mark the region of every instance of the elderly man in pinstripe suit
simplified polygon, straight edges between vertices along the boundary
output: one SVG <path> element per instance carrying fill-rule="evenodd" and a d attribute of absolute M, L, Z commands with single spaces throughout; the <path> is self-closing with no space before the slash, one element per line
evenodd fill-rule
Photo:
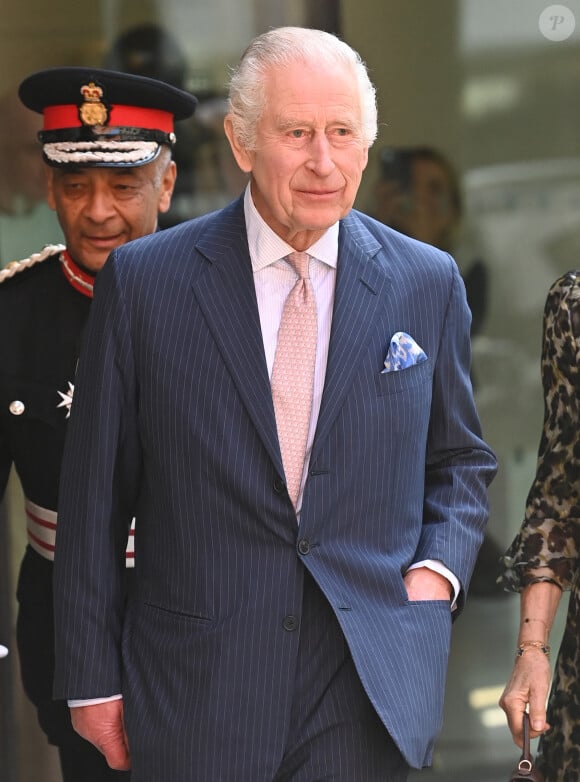
<path fill-rule="evenodd" d="M 251 180 L 243 196 L 224 209 L 114 251 L 100 275 L 77 378 L 61 488 L 55 582 L 57 626 L 56 696 L 69 698 L 76 729 L 103 751 L 112 767 L 131 770 L 134 782 L 313 782 L 320 780 L 403 782 L 411 768 L 428 765 L 440 723 L 452 618 L 461 609 L 488 515 L 486 488 L 496 469 L 495 457 L 482 440 L 469 380 L 469 313 L 458 269 L 447 254 L 403 236 L 352 209 L 377 124 L 374 90 L 358 54 L 329 33 L 282 27 L 259 36 L 248 48 L 232 78 L 225 129 L 238 164 Z M 120 588 L 124 542 L 131 516 L 137 516 L 135 587 L 125 605 Z"/>

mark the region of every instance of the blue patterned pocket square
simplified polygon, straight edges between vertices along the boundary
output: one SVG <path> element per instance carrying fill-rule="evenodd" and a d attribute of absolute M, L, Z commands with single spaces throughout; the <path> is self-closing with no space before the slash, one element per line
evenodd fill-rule
<path fill-rule="evenodd" d="M 385 369 L 380 373 L 402 370 L 427 360 L 427 356 L 422 349 L 409 334 L 402 332 L 398 332 L 393 335 L 384 363 Z"/>

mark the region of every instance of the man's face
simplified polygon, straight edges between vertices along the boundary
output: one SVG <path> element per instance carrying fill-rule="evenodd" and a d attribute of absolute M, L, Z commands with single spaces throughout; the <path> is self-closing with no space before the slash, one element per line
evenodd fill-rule
<path fill-rule="evenodd" d="M 110 252 L 118 246 L 156 230 L 158 213 L 168 211 L 176 173 L 175 164 L 163 154 L 156 160 L 143 166 L 132 168 L 80 168 L 76 170 L 48 168 L 48 203 L 56 212 L 64 234 L 68 251 L 75 262 L 91 273 L 96 273 L 102 268 Z"/>
<path fill-rule="evenodd" d="M 453 232 L 459 221 L 460 216 L 453 202 L 453 184 L 446 168 L 440 163 L 434 160 L 418 158 L 412 162 L 410 187 L 404 187 L 395 179 L 380 179 L 375 186 L 375 204 L 374 215 L 377 219 L 407 235 L 433 245 L 441 249 L 449 250 Z"/>
<path fill-rule="evenodd" d="M 412 174 L 412 184 L 414 197 L 430 220 L 431 243 L 441 247 L 445 247 L 452 231 L 458 221 L 459 216 L 453 203 L 453 196 L 452 183 L 449 175 L 444 167 L 436 161 L 424 159 L 418 159 L 414 162 Z"/>
<path fill-rule="evenodd" d="M 243 171 L 251 172 L 253 199 L 258 211 L 269 226 L 296 250 L 304 250 L 320 237 L 328 227 L 347 214 L 353 205 L 368 158 L 368 149 L 362 140 L 360 99 L 353 75 L 347 68 L 320 64 L 316 69 L 308 68 L 299 60 L 287 67 L 271 69 L 266 80 L 266 107 L 257 128 L 257 149 L 252 151 L 246 150 L 237 143 L 230 121 L 227 117 L 225 127 L 237 161 Z"/>

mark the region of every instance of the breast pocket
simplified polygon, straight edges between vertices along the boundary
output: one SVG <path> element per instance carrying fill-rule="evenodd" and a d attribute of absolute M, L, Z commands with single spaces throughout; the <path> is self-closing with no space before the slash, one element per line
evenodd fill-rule
<path fill-rule="evenodd" d="M 384 396 L 409 392 L 431 382 L 432 372 L 433 369 L 431 357 L 426 360 L 404 369 L 387 372 L 380 372 L 376 374 L 375 379 L 376 391 L 378 396 Z"/>

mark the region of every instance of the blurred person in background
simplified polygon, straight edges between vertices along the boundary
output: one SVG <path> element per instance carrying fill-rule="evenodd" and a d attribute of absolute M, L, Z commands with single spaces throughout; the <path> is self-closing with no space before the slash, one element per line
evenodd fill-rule
<path fill-rule="evenodd" d="M 55 216 L 46 203 L 46 178 L 37 135 L 42 126 L 42 120 L 40 116 L 23 105 L 18 96 L 17 89 L 13 88 L 0 97 L 0 191 L 0 267 L 15 259 L 20 258 L 37 247 L 33 242 L 42 242 L 48 235 L 55 241 L 62 236 Z"/>
<path fill-rule="evenodd" d="M 379 174 L 374 184 L 371 212 L 375 218 L 403 233 L 454 255 L 460 266 L 472 315 L 471 336 L 478 335 L 485 318 L 487 299 L 487 276 L 485 264 L 481 258 L 470 258 L 466 268 L 458 254 L 463 213 L 463 201 L 458 176 L 453 166 L 446 156 L 432 146 L 386 147 L 381 150 L 379 161 Z"/>
<path fill-rule="evenodd" d="M 176 123 L 177 139 L 173 154 L 178 173 L 170 209 L 160 217 L 160 227 L 165 228 L 190 218 L 222 207 L 238 195 L 247 180 L 236 164 L 223 133 L 223 120 L 227 111 L 227 96 L 207 87 L 202 90 L 195 88 L 199 103 L 194 117 Z M 128 28 L 117 37 L 104 58 L 104 67 L 161 80 L 181 89 L 187 89 L 191 77 L 187 55 L 177 36 L 162 25 L 154 23 L 145 23 Z"/>
<path fill-rule="evenodd" d="M 0 212 L 11 215 L 29 212 L 39 201 L 46 199 L 46 185 L 44 169 L 37 134 L 42 126 L 42 120 L 38 114 L 25 107 L 20 100 L 16 91 L 10 91 L 0 98 L 0 115 L 2 119 L 0 126 Z"/>

